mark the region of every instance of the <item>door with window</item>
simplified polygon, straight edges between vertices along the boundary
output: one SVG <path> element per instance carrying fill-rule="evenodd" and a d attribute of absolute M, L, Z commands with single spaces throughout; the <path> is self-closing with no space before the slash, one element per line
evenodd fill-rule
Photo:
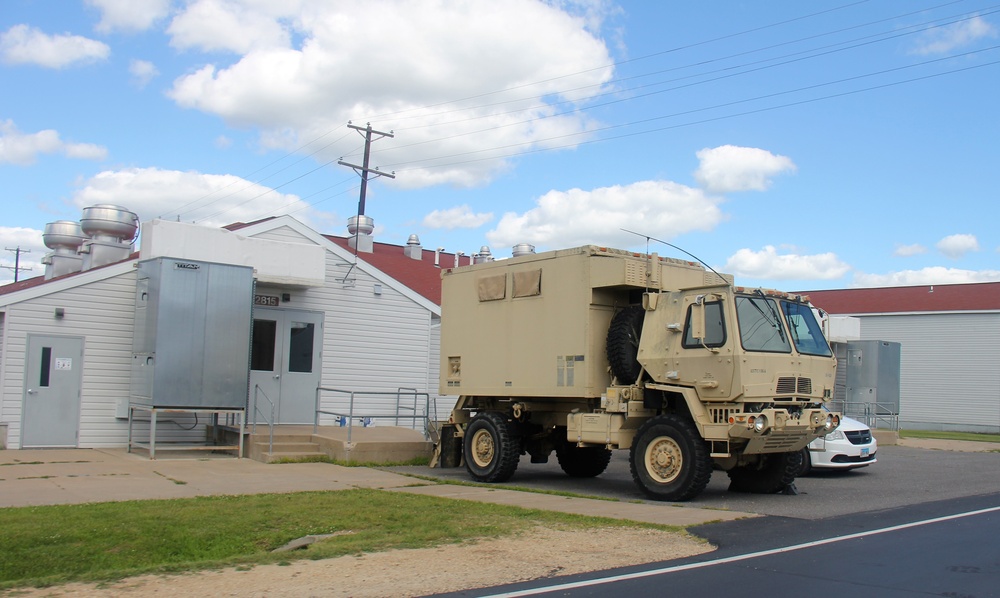
<path fill-rule="evenodd" d="M 22 448 L 41 448 L 74 447 L 78 446 L 84 339 L 80 337 L 29 335 L 27 339 L 27 348 L 22 418 Z"/>
<path fill-rule="evenodd" d="M 274 423 L 293 424 L 311 424 L 314 420 L 316 390 L 320 383 L 322 367 L 323 314 L 319 312 L 262 308 L 255 308 L 254 313 L 251 354 L 250 405 L 249 419 L 258 423 L 270 422 L 272 406 L 274 413 Z"/>

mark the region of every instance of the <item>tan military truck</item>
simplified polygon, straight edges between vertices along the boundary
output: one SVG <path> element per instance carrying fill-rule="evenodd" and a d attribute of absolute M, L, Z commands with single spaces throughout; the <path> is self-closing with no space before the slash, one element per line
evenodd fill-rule
<path fill-rule="evenodd" d="M 839 415 L 822 408 L 833 392 L 836 361 L 805 297 L 767 290 L 733 287 L 731 276 L 720 275 L 693 262 L 594 246 L 586 246 L 443 270 L 440 393 L 460 396 L 448 424 L 443 427 L 434 461 L 442 467 L 465 465 L 473 480 L 500 483 L 512 477 L 523 453 L 534 463 L 546 463 L 553 450 L 563 471 L 573 477 L 594 477 L 606 470 L 613 449 L 629 449 L 634 482 L 652 499 L 678 501 L 694 498 L 706 487 L 714 468 L 728 471 L 731 490 L 772 494 L 789 487 L 800 464 L 800 449 L 839 425 Z"/>

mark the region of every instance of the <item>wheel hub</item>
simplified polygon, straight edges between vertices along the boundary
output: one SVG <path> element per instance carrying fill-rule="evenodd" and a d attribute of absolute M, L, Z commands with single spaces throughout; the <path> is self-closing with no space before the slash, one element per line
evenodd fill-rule
<path fill-rule="evenodd" d="M 492 435 L 484 430 L 478 430 L 472 438 L 473 458 L 477 466 L 484 467 L 490 464 L 493 460 L 495 449 L 495 444 Z"/>
<path fill-rule="evenodd" d="M 646 461 L 649 474 L 657 483 L 668 483 L 674 480 L 680 473 L 683 463 L 682 451 L 673 439 L 666 437 L 655 438 L 646 448 Z"/>

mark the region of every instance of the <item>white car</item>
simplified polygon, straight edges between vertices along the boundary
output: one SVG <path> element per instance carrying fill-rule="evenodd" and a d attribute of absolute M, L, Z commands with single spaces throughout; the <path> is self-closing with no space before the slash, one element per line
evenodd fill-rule
<path fill-rule="evenodd" d="M 877 442 L 869 427 L 861 422 L 849 417 L 842 417 L 839 427 L 829 434 L 813 441 L 803 450 L 803 463 L 799 475 L 805 475 L 813 469 L 846 470 L 865 467 L 876 462 Z"/>

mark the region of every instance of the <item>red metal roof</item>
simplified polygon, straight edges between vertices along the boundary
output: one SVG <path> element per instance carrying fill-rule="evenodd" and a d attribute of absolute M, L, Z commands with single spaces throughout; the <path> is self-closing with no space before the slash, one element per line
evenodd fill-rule
<path fill-rule="evenodd" d="M 442 252 L 439 256 L 440 267 L 435 266 L 435 251 L 422 249 L 422 259 L 416 260 L 405 255 L 403 246 L 374 242 L 372 253 L 359 253 L 358 258 L 397 280 L 427 299 L 437 305 L 441 305 L 441 270 L 455 266 L 455 254 Z M 352 252 L 348 244 L 349 238 L 323 235 L 329 240 Z M 460 256 L 460 265 L 469 265 L 472 261 L 472 256 Z"/>
<path fill-rule="evenodd" d="M 976 311 L 1000 310 L 1000 282 L 938 285 L 808 291 L 802 292 L 811 298 L 812 304 L 832 314 L 897 313 L 923 312 Z"/>

